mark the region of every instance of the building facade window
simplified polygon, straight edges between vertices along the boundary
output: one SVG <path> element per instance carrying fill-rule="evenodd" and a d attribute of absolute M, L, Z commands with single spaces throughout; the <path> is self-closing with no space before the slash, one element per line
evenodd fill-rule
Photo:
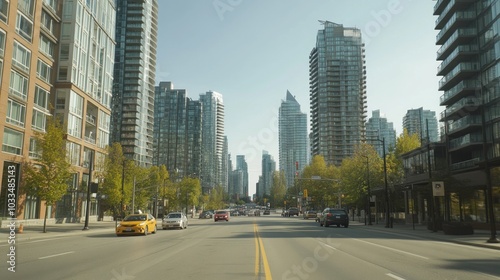
<path fill-rule="evenodd" d="M 4 56 L 5 48 L 5 44 L 6 36 L 5 32 L 1 29 L 0 30 L 0 57 L 3 57 Z"/>
<path fill-rule="evenodd" d="M 28 88 L 28 78 L 22 75 L 16 71 L 15 70 L 11 70 L 10 84 L 9 93 L 10 94 L 16 97 L 20 98 L 25 101 L 27 100 Z"/>
<path fill-rule="evenodd" d="M 23 133 L 20 132 L 6 127 L 4 129 L 3 143 L 2 146 L 2 151 L 8 153 L 20 155 L 22 154 L 23 138 Z"/>
<path fill-rule="evenodd" d="M 26 16 L 23 13 L 19 12 L 17 14 L 16 27 L 16 31 L 19 35 L 27 40 L 27 41 L 32 42 L 33 24 L 33 22 Z"/>
<path fill-rule="evenodd" d="M 46 120 L 47 116 L 46 113 L 40 111 L 35 108 L 33 109 L 32 124 L 32 128 L 36 130 L 42 131 L 44 132 L 46 128 Z"/>
<path fill-rule="evenodd" d="M 79 166 L 80 164 L 80 154 L 81 146 L 78 144 L 71 142 L 67 142 L 67 146 L 68 160 L 71 164 L 75 166 Z"/>
<path fill-rule="evenodd" d="M 52 70 L 51 66 L 40 60 L 38 60 L 37 65 L 37 77 L 43 81 L 49 84 L 50 84 L 51 70 Z"/>
<path fill-rule="evenodd" d="M 8 102 L 6 121 L 9 123 L 22 127 L 24 127 L 25 124 L 26 106 L 11 99 L 9 99 Z"/>
<path fill-rule="evenodd" d="M 16 67 L 28 74 L 30 69 L 31 52 L 26 48 L 22 45 L 16 41 L 14 41 L 14 45 L 12 57 L 12 64 Z"/>
<path fill-rule="evenodd" d="M 48 37 L 41 35 L 40 37 L 39 48 L 41 52 L 42 52 L 51 58 L 53 58 L 54 52 L 55 47 L 54 44 Z"/>
<path fill-rule="evenodd" d="M 0 0 L 0 20 L 6 23 L 7 23 L 8 15 L 9 5 L 9 1 L 7 0 Z"/>

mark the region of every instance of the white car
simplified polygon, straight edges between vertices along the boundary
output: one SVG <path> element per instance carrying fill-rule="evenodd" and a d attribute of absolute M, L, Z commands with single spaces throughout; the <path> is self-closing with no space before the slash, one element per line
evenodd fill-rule
<path fill-rule="evenodd" d="M 178 228 L 182 229 L 186 229 L 188 225 L 188 220 L 185 214 L 180 212 L 172 212 L 163 218 L 162 223 L 162 227 L 164 230 L 169 229 Z"/>

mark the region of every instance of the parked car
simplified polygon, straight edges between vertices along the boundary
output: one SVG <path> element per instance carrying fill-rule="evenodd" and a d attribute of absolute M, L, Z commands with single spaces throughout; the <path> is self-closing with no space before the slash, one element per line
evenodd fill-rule
<path fill-rule="evenodd" d="M 263 211 L 263 215 L 270 215 L 270 209 L 266 209 Z"/>
<path fill-rule="evenodd" d="M 188 220 L 185 214 L 180 212 L 172 212 L 167 215 L 167 216 L 163 218 L 162 222 L 162 226 L 163 230 L 176 228 L 185 229 L 188 227 Z"/>
<path fill-rule="evenodd" d="M 303 216 L 304 219 L 308 219 L 313 218 L 311 219 L 316 219 L 317 215 L 316 211 L 312 210 L 307 210 L 309 211 L 304 211 Z"/>
<path fill-rule="evenodd" d="M 239 216 L 240 214 L 238 210 L 234 210 L 230 212 L 232 213 L 229 215 L 234 216 Z"/>
<path fill-rule="evenodd" d="M 346 228 L 349 226 L 349 220 L 348 213 L 343 209 L 327 208 L 322 212 L 322 216 L 320 218 L 320 226 L 324 226 L 327 227 L 334 224 L 338 227 L 343 226 Z"/>
<path fill-rule="evenodd" d="M 199 219 L 209 219 L 213 218 L 213 212 L 209 211 L 204 211 L 199 215 Z"/>
<path fill-rule="evenodd" d="M 157 229 L 157 223 L 155 218 L 150 214 L 132 214 L 127 216 L 117 225 L 116 230 L 116 236 L 129 235 L 135 235 L 137 234 L 148 235 L 149 232 L 156 233 Z"/>
<path fill-rule="evenodd" d="M 289 216 L 297 216 L 298 218 L 299 214 L 299 209 L 296 207 L 290 207 L 288 210 Z"/>
<path fill-rule="evenodd" d="M 229 221 L 230 217 L 230 215 L 228 211 L 216 211 L 214 215 L 214 221 L 217 222 L 218 220 L 222 220 Z"/>

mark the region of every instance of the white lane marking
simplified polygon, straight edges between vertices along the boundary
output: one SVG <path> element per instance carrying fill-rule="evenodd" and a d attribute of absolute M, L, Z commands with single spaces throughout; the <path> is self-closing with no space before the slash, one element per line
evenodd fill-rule
<path fill-rule="evenodd" d="M 428 260 L 430 258 L 419 255 L 407 252 L 393 248 L 381 245 L 366 241 L 354 238 L 352 239 L 369 244 L 371 244 L 371 245 L 387 249 L 388 250 L 390 250 L 401 253 L 416 257 Z"/>
<path fill-rule="evenodd" d="M 39 257 L 39 259 L 45 259 L 55 257 L 69 254 L 74 253 L 74 251 L 71 251 L 63 253 L 52 255 L 51 255 L 43 257 Z"/>
<path fill-rule="evenodd" d="M 326 247 L 330 248 L 330 249 L 338 251 L 338 249 L 323 242 L 319 241 L 319 243 Z"/>
<path fill-rule="evenodd" d="M 406 279 L 395 275 L 391 273 L 387 273 L 386 275 L 392 278 L 399 280 L 404 280 Z"/>

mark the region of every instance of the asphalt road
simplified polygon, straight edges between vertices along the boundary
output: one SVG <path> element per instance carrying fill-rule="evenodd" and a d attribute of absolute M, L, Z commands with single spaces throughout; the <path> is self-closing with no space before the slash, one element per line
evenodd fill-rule
<path fill-rule="evenodd" d="M 144 236 L 116 237 L 113 230 L 79 236 L 58 237 L 19 242 L 16 246 L 16 272 L 8 272 L 6 262 L 1 264 L 0 279 L 112 279 L 116 280 L 135 279 L 285 279 L 293 280 L 320 279 L 500 279 L 500 256 L 497 250 L 461 245 L 445 242 L 425 240 L 416 236 L 353 224 L 349 228 L 321 227 L 315 221 L 298 218 L 284 218 L 276 215 L 255 217 L 233 217 L 229 222 L 221 221 L 190 219 L 190 226 L 184 230 L 160 230 L 155 234 Z M 0 244 L 0 250 L 7 261 L 8 244 Z"/>

